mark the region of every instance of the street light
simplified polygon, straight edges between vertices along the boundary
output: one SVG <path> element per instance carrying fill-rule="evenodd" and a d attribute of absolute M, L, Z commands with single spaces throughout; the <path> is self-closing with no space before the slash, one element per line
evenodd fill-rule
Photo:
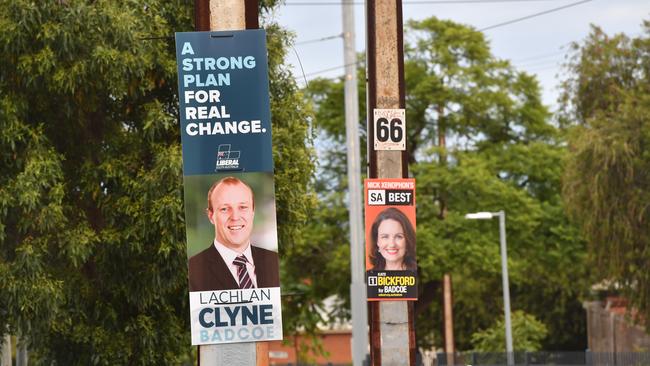
<path fill-rule="evenodd" d="M 499 211 L 497 212 L 486 212 L 470 213 L 465 215 L 465 219 L 491 219 L 494 217 L 499 217 L 500 239 L 500 245 L 502 269 L 503 292 L 505 323 L 506 346 L 508 365 L 514 365 L 514 359 L 511 321 L 510 304 L 509 285 L 507 263 L 506 235 L 505 226 L 505 211 Z"/>

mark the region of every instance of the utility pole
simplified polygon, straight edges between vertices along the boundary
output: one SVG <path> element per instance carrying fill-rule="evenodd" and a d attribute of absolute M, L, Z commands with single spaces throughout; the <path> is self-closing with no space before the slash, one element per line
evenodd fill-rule
<path fill-rule="evenodd" d="M 506 222 L 505 211 L 500 211 L 495 214 L 499 217 L 500 247 L 502 270 L 503 295 L 504 305 L 504 313 L 506 341 L 506 345 L 507 361 L 509 366 L 514 365 L 514 355 L 513 342 L 511 318 L 509 283 L 507 260 L 506 227 L 505 229 Z"/>
<path fill-rule="evenodd" d="M 502 274 L 504 310 L 505 326 L 506 346 L 507 362 L 508 366 L 514 365 L 514 359 L 513 342 L 511 318 L 509 283 L 507 260 L 506 227 L 506 216 L 505 211 L 502 210 L 497 212 L 484 212 L 470 213 L 465 215 L 465 219 L 491 219 L 498 216 L 499 222 L 500 246 Z"/>
<path fill-rule="evenodd" d="M 450 273 L 443 276 L 443 292 L 444 314 L 444 338 L 445 342 L 446 364 L 449 365 L 455 365 L 455 347 L 454 342 L 453 319 L 453 301 L 452 282 Z"/>
<path fill-rule="evenodd" d="M 8 334 L 3 337 L 0 341 L 2 341 L 0 352 L 0 366 L 12 366 L 12 358 L 11 339 L 11 335 Z"/>
<path fill-rule="evenodd" d="M 195 0 L 195 31 L 221 31 L 251 29 L 259 28 L 258 0 Z M 268 342 L 246 343 L 221 344 L 198 346 L 198 364 L 202 366 L 265 366 L 269 365 L 268 354 Z"/>
<path fill-rule="evenodd" d="M 28 352 L 27 345 L 24 338 L 22 337 L 16 337 L 16 366 L 27 366 L 28 364 Z"/>
<path fill-rule="evenodd" d="M 367 73 L 367 102 L 369 173 L 369 178 L 408 178 L 408 160 L 407 151 L 374 151 L 374 138 L 373 113 L 374 109 L 396 109 L 405 108 L 402 4 L 402 0 L 368 0 L 366 4 L 366 31 Z M 371 362 L 373 366 L 415 365 L 415 342 L 413 301 L 381 301 L 369 303 L 371 343 Z"/>
<path fill-rule="evenodd" d="M 345 76 L 344 90 L 345 96 L 345 107 L 347 162 L 349 197 L 350 245 L 351 259 L 351 281 L 350 291 L 352 318 L 352 341 L 351 345 L 353 362 L 353 366 L 362 366 L 368 350 L 367 307 L 366 303 L 364 243 L 361 202 L 360 152 L 358 131 L 359 125 L 358 91 L 357 78 L 357 60 L 355 48 L 354 13 L 354 6 L 352 0 L 344 0 L 342 8 Z"/>

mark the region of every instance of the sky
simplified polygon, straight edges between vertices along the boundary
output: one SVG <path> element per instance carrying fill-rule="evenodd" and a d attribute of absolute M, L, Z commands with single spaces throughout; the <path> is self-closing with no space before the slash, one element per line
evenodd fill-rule
<path fill-rule="evenodd" d="M 642 33 L 641 23 L 645 19 L 650 21 L 650 0 L 474 0 L 470 2 L 463 0 L 450 0 L 446 3 L 422 0 L 403 0 L 403 17 L 405 22 L 411 19 L 419 20 L 434 16 L 481 29 L 527 16 L 561 7 L 566 8 L 507 25 L 497 27 L 484 32 L 490 43 L 493 54 L 498 58 L 510 60 L 517 69 L 536 75 L 542 88 L 543 102 L 554 110 L 559 92 L 558 86 L 563 78 L 561 65 L 564 61 L 570 43 L 584 39 L 589 33 L 591 23 L 600 26 L 606 33 L 611 34 L 622 32 L 636 37 Z M 291 64 L 300 86 L 305 84 L 299 60 L 307 80 L 317 77 L 336 77 L 343 74 L 343 39 L 335 36 L 342 34 L 341 5 L 316 5 L 320 3 L 337 3 L 341 0 L 285 0 L 285 4 L 279 7 L 272 15 L 273 19 L 295 34 L 295 51 L 289 53 L 287 61 Z M 356 51 L 365 52 L 365 25 L 363 0 L 353 0 L 360 5 L 354 5 L 355 13 Z"/>

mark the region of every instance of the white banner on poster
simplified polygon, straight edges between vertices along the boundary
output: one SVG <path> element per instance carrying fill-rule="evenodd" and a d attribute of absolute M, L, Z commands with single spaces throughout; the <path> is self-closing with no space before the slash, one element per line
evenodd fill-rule
<path fill-rule="evenodd" d="M 282 340 L 282 323 L 280 301 L 280 287 L 264 288 L 242 289 L 215 291 L 202 291 L 190 292 L 191 327 L 192 345 L 246 342 L 265 340 Z"/>

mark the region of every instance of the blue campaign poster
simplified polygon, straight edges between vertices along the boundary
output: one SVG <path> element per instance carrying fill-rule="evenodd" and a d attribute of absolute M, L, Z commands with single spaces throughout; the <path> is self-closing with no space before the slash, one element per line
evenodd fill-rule
<path fill-rule="evenodd" d="M 184 176 L 208 174 L 222 171 L 273 172 L 268 71 L 265 35 L 265 30 L 247 30 L 245 31 L 176 33 L 176 42 L 178 69 L 181 131 L 183 151 Z"/>
<path fill-rule="evenodd" d="M 276 340 L 282 339 L 279 267 L 273 167 L 266 37 L 264 29 L 239 31 L 176 33 L 176 45 L 178 72 L 180 126 L 183 157 L 183 172 L 188 263 L 191 335 L 193 345 Z"/>

